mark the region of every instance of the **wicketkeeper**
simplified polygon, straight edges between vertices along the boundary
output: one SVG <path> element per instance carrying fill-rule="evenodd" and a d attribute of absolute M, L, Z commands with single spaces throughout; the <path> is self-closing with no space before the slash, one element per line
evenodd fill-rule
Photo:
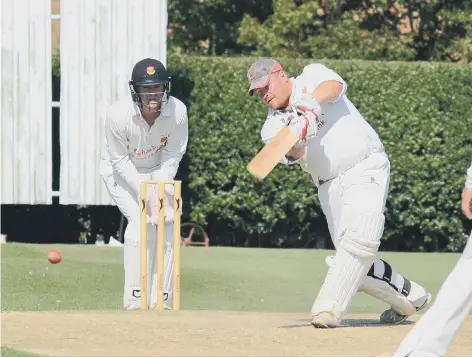
<path fill-rule="evenodd" d="M 261 131 L 262 140 L 267 143 L 286 126 L 298 136 L 299 140 L 280 162 L 289 165 L 297 163 L 312 176 L 313 183 L 317 186 L 322 209 L 326 217 L 331 237 L 336 249 L 336 256 L 328 258 L 329 270 L 311 310 L 313 326 L 323 328 L 339 326 L 356 292 L 362 291 L 387 303 L 392 306 L 380 316 L 381 323 L 398 323 L 427 306 L 432 296 L 425 288 L 403 276 L 386 262 L 377 257 L 385 221 L 384 213 L 390 177 L 390 163 L 380 138 L 346 95 L 347 85 L 337 73 L 321 64 L 314 63 L 305 67 L 300 75 L 290 79 L 277 60 L 266 58 L 256 61 L 248 70 L 249 92 L 254 93 L 269 107 L 267 117 Z"/>
<path fill-rule="evenodd" d="M 125 275 L 123 304 L 125 309 L 140 309 L 140 209 L 139 205 L 140 187 L 141 180 L 174 180 L 182 158 L 186 150 L 188 139 L 188 131 L 187 108 L 181 101 L 170 95 L 170 81 L 166 69 L 162 63 L 154 59 L 147 58 L 140 61 L 134 66 L 129 84 L 130 91 L 128 96 L 112 104 L 108 110 L 105 125 L 105 138 L 100 165 L 102 178 L 111 196 L 123 215 L 127 218 L 128 222 L 124 235 L 124 267 Z M 156 275 L 157 190 L 155 186 L 147 188 L 149 193 L 147 208 L 148 224 L 148 275 L 149 308 L 154 308 L 157 300 Z M 165 230 L 165 243 L 164 306 L 168 309 L 172 307 L 173 266 L 173 185 L 166 185 Z"/>

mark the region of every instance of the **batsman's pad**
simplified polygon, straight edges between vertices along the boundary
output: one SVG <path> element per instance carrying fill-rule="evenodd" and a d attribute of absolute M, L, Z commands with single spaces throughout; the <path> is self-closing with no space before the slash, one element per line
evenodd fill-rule
<path fill-rule="evenodd" d="M 367 213 L 357 216 L 351 217 L 349 224 L 341 238 L 337 251 L 317 298 L 314 303 L 311 311 L 313 315 L 317 315 L 323 312 L 329 312 L 340 322 L 352 299 L 371 266 L 380 245 L 380 239 L 383 233 L 385 219 L 383 214 L 379 213 Z"/>
<path fill-rule="evenodd" d="M 385 261 L 375 257 L 374 263 L 369 270 L 367 275 L 363 280 L 358 291 L 362 291 L 389 304 L 397 313 L 408 316 L 413 314 L 416 312 L 416 308 L 408 298 L 410 296 L 410 292 L 415 288 L 423 294 L 427 293 L 416 284 L 400 274 Z"/>

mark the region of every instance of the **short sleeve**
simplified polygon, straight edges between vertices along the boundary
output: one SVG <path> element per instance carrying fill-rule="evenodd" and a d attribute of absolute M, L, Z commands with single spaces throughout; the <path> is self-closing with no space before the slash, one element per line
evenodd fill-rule
<path fill-rule="evenodd" d="M 337 73 L 333 70 L 321 64 L 311 64 L 306 66 L 302 72 L 302 76 L 304 80 L 308 80 L 315 85 L 315 89 L 323 82 L 332 80 L 337 81 L 343 84 L 343 90 L 341 94 L 340 94 L 338 98 L 345 94 L 347 89 L 347 85 L 343 78 Z"/>

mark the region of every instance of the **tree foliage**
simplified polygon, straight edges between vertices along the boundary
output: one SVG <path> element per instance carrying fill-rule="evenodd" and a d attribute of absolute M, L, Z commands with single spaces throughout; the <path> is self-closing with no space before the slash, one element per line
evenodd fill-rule
<path fill-rule="evenodd" d="M 263 20 L 272 12 L 272 0 L 234 0 L 230 1 L 224 0 L 169 0 L 168 4 L 169 20 L 169 43 L 171 47 L 178 48 L 182 51 L 205 55 L 221 55 L 241 52 L 243 46 L 237 43 L 237 34 L 238 28 L 244 14 L 249 14 L 255 19 Z"/>
<path fill-rule="evenodd" d="M 375 0 L 352 1 L 274 0 L 274 11 L 263 23 L 246 13 L 240 27 L 238 40 L 240 44 L 252 46 L 253 53 L 273 56 L 297 53 L 302 57 L 353 59 L 402 60 L 442 60 L 470 62 L 471 52 L 471 40 L 472 10 L 470 1 L 422 0 Z M 295 44 L 287 34 L 300 34 Z M 300 16 L 291 16 L 292 13 Z"/>
<path fill-rule="evenodd" d="M 170 43 L 184 52 L 213 55 L 245 53 L 277 57 L 284 56 L 307 58 L 404 60 L 472 62 L 472 0 L 262 0 L 202 0 L 198 1 L 182 0 L 169 0 L 170 28 Z"/>

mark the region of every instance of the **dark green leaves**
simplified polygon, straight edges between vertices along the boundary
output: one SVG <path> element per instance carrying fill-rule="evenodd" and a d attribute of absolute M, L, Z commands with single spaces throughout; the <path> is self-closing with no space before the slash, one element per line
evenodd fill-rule
<path fill-rule="evenodd" d="M 470 67 L 444 64 L 342 61 L 325 61 L 326 65 L 336 70 L 348 82 L 348 96 L 381 136 L 391 161 L 391 182 L 386 214 L 387 218 L 383 247 L 395 249 L 446 249 L 460 250 L 465 239 L 466 223 L 460 211 L 460 193 L 465 183 L 465 172 L 472 158 L 472 71 Z M 203 224 L 213 238 L 238 237 L 250 245 L 260 243 L 267 245 L 302 246 L 315 237 L 328 237 L 325 219 L 320 209 L 317 194 L 309 176 L 296 166 L 279 166 L 262 182 L 252 179 L 245 166 L 263 145 L 259 134 L 267 112 L 263 105 L 247 94 L 246 72 L 253 60 L 237 58 L 174 57 L 168 60 L 173 80 L 173 95 L 184 98 L 189 107 L 190 136 L 185 183 L 188 188 L 188 207 L 183 209 L 190 213 L 190 219 Z M 298 74 L 309 61 L 305 60 L 281 60 L 292 76 Z"/>

